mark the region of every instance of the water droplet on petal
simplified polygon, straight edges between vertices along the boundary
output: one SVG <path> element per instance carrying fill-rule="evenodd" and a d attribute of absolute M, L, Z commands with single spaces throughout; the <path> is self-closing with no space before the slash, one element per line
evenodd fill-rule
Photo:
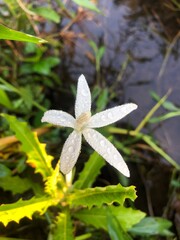
<path fill-rule="evenodd" d="M 110 111 L 108 114 L 108 118 L 111 119 L 113 118 L 113 115 Z"/>
<path fill-rule="evenodd" d="M 101 139 L 100 144 L 103 148 L 105 145 L 105 141 L 103 140 L 102 141 Z"/>
<path fill-rule="evenodd" d="M 90 138 L 94 136 L 92 134 L 88 132 L 87 134 L 89 139 Z"/>
<path fill-rule="evenodd" d="M 111 152 L 111 150 L 108 146 L 107 151 L 107 153 L 110 154 Z"/>
<path fill-rule="evenodd" d="M 69 148 L 68 146 L 68 152 L 72 153 L 74 149 L 73 148 L 71 145 Z"/>
<path fill-rule="evenodd" d="M 96 134 L 93 134 L 92 137 L 95 138 L 96 138 Z"/>
<path fill-rule="evenodd" d="M 88 94 L 88 92 L 84 90 L 81 91 L 81 92 L 83 96 L 87 96 Z"/>
<path fill-rule="evenodd" d="M 106 119 L 105 115 L 102 115 L 101 118 L 102 121 L 105 121 Z"/>

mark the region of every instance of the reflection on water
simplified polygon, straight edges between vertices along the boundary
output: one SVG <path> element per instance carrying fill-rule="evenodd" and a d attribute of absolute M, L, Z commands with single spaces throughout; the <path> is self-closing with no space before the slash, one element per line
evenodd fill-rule
<path fill-rule="evenodd" d="M 180 61 L 180 50 L 179 46 L 180 42 L 178 38 L 173 47 L 161 76 L 158 78 L 163 63 L 165 54 L 169 45 L 166 37 L 161 37 L 167 35 L 161 23 L 157 21 L 157 14 L 152 15 L 141 6 L 138 1 L 131 0 L 127 1 L 117 1 L 101 0 L 98 5 L 105 15 L 98 15 L 94 21 L 84 21 L 73 26 L 73 30 L 77 33 L 84 32 L 88 38 L 93 39 L 98 45 L 106 45 L 106 51 L 102 61 L 101 78 L 107 85 L 111 85 L 118 80 L 117 87 L 117 93 L 119 97 L 119 103 L 133 101 L 139 105 L 139 109 L 132 114 L 129 119 L 134 126 L 138 124 L 155 103 L 151 98 L 149 93 L 152 89 L 162 96 L 171 88 L 172 90 L 169 100 L 178 105 L 180 102 L 180 79 L 179 75 Z M 78 39 L 75 46 L 73 54 L 69 55 L 69 48 L 67 48 L 63 62 L 63 67 L 74 80 L 82 73 L 86 75 L 89 82 L 93 82 L 95 78 L 95 68 L 87 56 L 87 52 L 93 53 L 87 42 L 82 39 Z M 155 134 L 162 146 L 176 161 L 180 163 L 179 143 L 180 141 L 179 118 L 177 117 L 168 120 L 156 128 Z M 127 66 L 121 77 L 122 65 L 126 62 Z M 161 109 L 160 114 L 165 110 Z"/>

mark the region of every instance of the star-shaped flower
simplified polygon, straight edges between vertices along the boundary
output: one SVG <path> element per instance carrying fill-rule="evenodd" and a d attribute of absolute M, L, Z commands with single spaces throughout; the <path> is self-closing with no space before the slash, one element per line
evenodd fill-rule
<path fill-rule="evenodd" d="M 123 174 L 128 177 L 130 176 L 129 170 L 127 166 L 122 157 L 118 151 L 105 137 L 94 129 L 95 128 L 103 127 L 115 122 L 121 119 L 131 112 L 137 108 L 137 105 L 133 103 L 129 103 L 111 108 L 91 116 L 91 93 L 85 78 L 82 74 L 78 79 L 77 94 L 75 104 L 75 118 L 69 114 L 63 111 L 57 110 L 50 110 L 45 112 L 42 118 L 41 122 L 48 122 L 59 126 L 70 127 L 74 129 L 74 130 L 68 137 L 64 144 L 60 158 L 60 169 L 64 174 L 68 174 L 74 166 L 77 160 L 80 153 L 82 139 L 82 135 L 92 148 L 102 156 L 106 161 Z"/>

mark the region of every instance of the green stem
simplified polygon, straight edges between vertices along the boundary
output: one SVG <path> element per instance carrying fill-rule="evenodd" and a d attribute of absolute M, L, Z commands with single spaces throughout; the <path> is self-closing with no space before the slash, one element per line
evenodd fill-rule
<path fill-rule="evenodd" d="M 139 133 L 135 130 L 133 130 L 127 131 L 129 130 L 113 127 L 109 127 L 108 130 L 110 133 L 117 134 L 129 135 L 135 137 L 142 139 L 145 142 L 154 150 L 158 153 L 165 159 L 173 166 L 177 169 L 180 170 L 180 165 L 166 153 L 155 143 L 153 141 L 151 137 L 145 134 Z"/>
<path fill-rule="evenodd" d="M 147 114 L 139 124 L 135 130 L 136 133 L 139 133 L 141 130 L 149 120 L 151 117 L 157 110 L 165 101 L 171 92 L 171 90 L 168 90 L 168 91 L 165 96 L 162 97 L 157 103 Z"/>

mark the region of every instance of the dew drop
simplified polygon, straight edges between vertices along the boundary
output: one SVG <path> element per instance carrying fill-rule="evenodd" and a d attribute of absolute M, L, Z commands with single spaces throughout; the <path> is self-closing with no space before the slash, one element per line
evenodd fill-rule
<path fill-rule="evenodd" d="M 118 159 L 118 155 L 115 154 L 113 157 L 116 161 Z"/>
<path fill-rule="evenodd" d="M 111 150 L 108 146 L 107 151 L 107 153 L 110 154 L 111 152 Z"/>
<path fill-rule="evenodd" d="M 89 138 L 93 136 L 88 132 L 88 136 Z"/>
<path fill-rule="evenodd" d="M 95 138 L 96 138 L 96 134 L 93 134 L 92 137 Z"/>
<path fill-rule="evenodd" d="M 68 152 L 72 153 L 73 151 L 73 147 L 71 146 L 69 147 L 68 148 Z"/>
<path fill-rule="evenodd" d="M 102 115 L 101 118 L 102 121 L 105 121 L 106 119 L 105 115 Z"/>
<path fill-rule="evenodd" d="M 88 92 L 84 90 L 81 91 L 81 92 L 83 96 L 87 96 L 88 94 Z"/>
<path fill-rule="evenodd" d="M 105 145 L 105 141 L 103 140 L 102 141 L 101 139 L 100 144 L 103 148 Z"/>
<path fill-rule="evenodd" d="M 113 115 L 110 111 L 108 114 L 108 118 L 111 119 L 113 118 Z"/>

